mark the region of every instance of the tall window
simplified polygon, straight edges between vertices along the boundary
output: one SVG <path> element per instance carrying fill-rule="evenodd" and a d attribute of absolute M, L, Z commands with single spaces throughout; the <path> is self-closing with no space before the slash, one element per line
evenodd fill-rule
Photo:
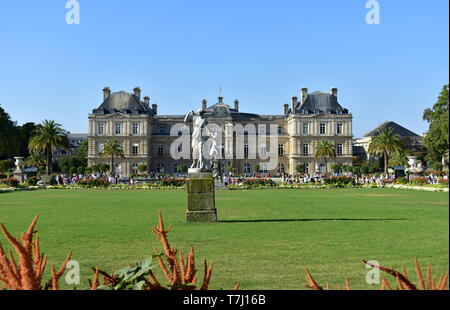
<path fill-rule="evenodd" d="M 174 163 L 174 164 L 173 168 L 174 167 L 173 171 L 174 173 L 178 173 L 178 167 L 181 165 L 178 163 Z"/>
<path fill-rule="evenodd" d="M 137 144 L 133 144 L 132 147 L 132 155 L 136 156 L 137 155 L 139 154 L 139 145 Z"/>
<path fill-rule="evenodd" d="M 137 170 L 138 165 L 136 164 L 132 164 L 131 169 L 132 174 L 137 174 L 138 172 L 138 168 Z"/>
<path fill-rule="evenodd" d="M 342 123 L 338 123 L 336 129 L 336 133 L 338 134 L 342 134 L 343 130 L 341 129 L 343 129 L 343 125 Z"/>
<path fill-rule="evenodd" d="M 309 123 L 303 123 L 303 134 L 309 134 Z"/>
<path fill-rule="evenodd" d="M 278 167 L 278 171 L 280 174 L 284 174 L 285 172 L 285 167 L 283 163 L 280 163 Z"/>
<path fill-rule="evenodd" d="M 303 146 L 302 150 L 304 155 L 308 155 L 309 153 L 309 145 L 308 143 L 304 143 Z"/>
<path fill-rule="evenodd" d="M 133 123 L 132 126 L 132 133 L 133 135 L 137 135 L 139 130 L 139 124 L 135 123 Z"/>
<path fill-rule="evenodd" d="M 284 146 L 283 144 L 279 144 L 278 147 L 278 154 L 279 156 L 283 156 L 284 154 Z"/>
<path fill-rule="evenodd" d="M 102 122 L 98 123 L 98 134 L 103 135 L 104 133 L 104 125 L 106 125 Z"/>
<path fill-rule="evenodd" d="M 319 133 L 322 134 L 326 134 L 326 124 L 324 123 L 320 123 L 319 128 Z"/>
<path fill-rule="evenodd" d="M 162 135 L 166 134 L 165 133 L 165 127 L 164 126 L 160 126 L 159 129 L 159 133 Z"/>
<path fill-rule="evenodd" d="M 99 154 L 103 151 L 104 145 L 105 144 L 101 143 L 99 144 L 98 145 L 98 154 Z"/>
<path fill-rule="evenodd" d="M 261 154 L 260 152 L 260 157 L 266 157 L 267 155 L 267 149 L 266 145 L 261 145 L 260 150 Z"/>
<path fill-rule="evenodd" d="M 277 130 L 278 134 L 281 134 L 282 132 L 282 126 L 278 126 Z"/>
<path fill-rule="evenodd" d="M 161 156 L 164 154 L 164 146 L 162 144 L 158 144 L 157 147 L 157 153 L 160 157 Z"/>
<path fill-rule="evenodd" d="M 121 134 L 121 123 L 115 123 L 115 133 L 116 135 Z"/>
<path fill-rule="evenodd" d="M 251 173 L 251 167 L 250 163 L 245 163 L 244 166 L 244 173 Z"/>
<path fill-rule="evenodd" d="M 245 144 L 244 147 L 244 157 L 247 158 L 249 154 L 249 148 L 248 144 Z"/>
<path fill-rule="evenodd" d="M 343 144 L 337 144 L 336 147 L 336 151 L 337 155 L 342 155 L 343 153 Z"/>

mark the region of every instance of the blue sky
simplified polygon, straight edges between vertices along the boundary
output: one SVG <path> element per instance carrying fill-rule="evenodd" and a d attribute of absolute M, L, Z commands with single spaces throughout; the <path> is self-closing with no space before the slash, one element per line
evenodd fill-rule
<path fill-rule="evenodd" d="M 392 120 L 420 134 L 427 130 L 427 124 L 422 121 L 422 110 L 434 104 L 442 86 L 449 81 L 448 0 L 417 1 L 395 0 L 379 0 L 381 7 L 381 22 L 378 26 L 365 24 L 366 0 L 284 0 L 276 1 L 254 0 L 201 1 L 141 0 L 80 0 L 80 25 L 68 25 L 65 21 L 65 0 L 37 0 L 32 1 L 1 1 L 0 6 L 0 105 L 20 124 L 29 121 L 39 122 L 45 119 L 55 119 L 72 132 L 87 132 L 87 114 L 101 104 L 103 86 L 109 86 L 114 91 L 130 91 L 136 85 L 158 105 L 160 114 L 182 114 L 191 109 L 198 109 L 203 98 L 214 104 L 221 84 L 226 103 L 231 104 L 235 98 L 240 99 L 240 110 L 264 114 L 281 114 L 283 104 L 290 102 L 290 97 L 298 94 L 302 85 L 314 90 L 328 91 L 333 86 L 339 87 L 339 102 L 354 115 L 354 136 L 359 137 L 384 121 Z"/>

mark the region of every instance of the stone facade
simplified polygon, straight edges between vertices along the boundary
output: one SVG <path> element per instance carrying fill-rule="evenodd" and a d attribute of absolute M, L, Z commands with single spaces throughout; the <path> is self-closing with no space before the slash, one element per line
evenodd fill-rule
<path fill-rule="evenodd" d="M 255 159 L 249 159 L 246 150 L 239 150 L 245 157 L 241 159 L 236 159 L 237 135 L 232 129 L 233 125 L 240 124 L 244 127 L 249 124 L 255 125 L 257 129 L 256 136 L 269 135 L 271 125 L 276 125 L 278 134 L 278 168 L 266 172 L 273 174 L 283 173 L 295 174 L 297 165 L 306 163 L 309 174 L 324 168 L 322 161 L 315 158 L 315 147 L 320 140 L 330 140 L 335 144 L 337 156 L 335 160 L 328 160 L 328 172 L 334 163 L 352 165 L 352 115 L 337 103 L 337 89 L 333 88 L 330 92 L 315 92 L 308 94 L 307 88 L 302 88 L 301 101 L 293 96 L 291 106 L 285 104 L 281 115 L 262 115 L 239 112 L 239 100 L 234 101 L 232 106 L 225 104 L 223 96 L 219 96 L 217 103 L 209 106 L 206 100 L 202 100 L 200 108 L 208 114 L 209 120 L 223 128 L 223 153 L 224 157 L 221 161 L 221 166 L 233 166 L 235 174 L 254 173 L 255 166 L 261 162 L 258 154 Z M 150 105 L 150 97 L 140 98 L 141 91 L 137 86 L 132 93 L 122 92 L 111 93 L 108 87 L 103 90 L 103 103 L 89 115 L 89 139 L 88 165 L 106 163 L 110 160 L 100 158 L 99 154 L 107 140 L 114 139 L 121 143 L 125 154 L 125 159 L 117 159 L 116 172 L 125 177 L 137 172 L 137 164 L 146 164 L 150 172 L 173 174 L 177 172 L 177 165 L 191 166 L 191 159 L 174 160 L 170 154 L 170 146 L 178 136 L 169 135 L 173 125 L 183 123 L 185 115 L 157 115 L 157 105 Z M 265 130 L 259 130 L 259 125 L 264 125 Z M 245 136 L 251 135 L 251 132 L 245 132 Z"/>

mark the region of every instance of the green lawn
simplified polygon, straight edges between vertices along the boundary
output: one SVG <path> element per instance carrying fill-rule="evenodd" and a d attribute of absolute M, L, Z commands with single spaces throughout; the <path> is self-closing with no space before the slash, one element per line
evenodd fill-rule
<path fill-rule="evenodd" d="M 185 223 L 185 190 L 138 190 L 134 191 L 68 190 L 46 190 L 0 194 L 0 220 L 15 234 L 24 231 L 36 213 L 41 214 L 38 226 L 42 251 L 48 254 L 50 263 L 60 264 L 70 248 L 81 265 L 82 287 L 87 287 L 88 278 L 93 277 L 89 267 L 98 266 L 106 270 L 113 270 L 147 257 L 160 246 L 151 231 L 151 226 L 157 223 L 157 209 L 162 211 L 166 224 L 175 224 L 169 236 L 172 245 L 186 252 L 192 243 L 196 251 L 197 263 L 200 268 L 204 257 L 215 264 L 211 287 L 229 289 L 240 279 L 242 289 L 304 289 L 305 278 L 303 269 L 307 267 L 320 283 L 330 282 L 332 287 L 344 284 L 344 277 L 348 277 L 352 288 L 369 289 L 375 287 L 365 284 L 366 269 L 359 259 L 375 260 L 398 269 L 405 263 L 410 275 L 414 272 L 413 258 L 417 257 L 424 267 L 430 261 L 434 275 L 447 271 L 449 251 L 448 193 L 384 189 L 311 189 L 301 190 L 220 191 L 215 194 L 220 223 Z M 6 246 L 5 238 L 0 234 L 0 242 Z"/>

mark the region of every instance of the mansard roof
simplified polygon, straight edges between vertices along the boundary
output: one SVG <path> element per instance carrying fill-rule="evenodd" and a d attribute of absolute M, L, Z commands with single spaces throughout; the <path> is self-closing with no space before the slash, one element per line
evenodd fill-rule
<path fill-rule="evenodd" d="M 98 108 L 93 110 L 93 114 L 113 114 L 117 112 L 127 114 L 148 114 L 153 116 L 154 114 L 151 108 L 144 103 L 139 101 L 139 98 L 132 94 L 124 91 L 119 91 L 109 95 Z"/>
<path fill-rule="evenodd" d="M 319 113 L 334 114 L 348 114 L 348 110 L 343 108 L 338 102 L 337 98 L 334 94 L 317 91 L 307 95 L 303 103 L 298 102 L 295 108 L 295 114 L 315 114 Z"/>
<path fill-rule="evenodd" d="M 220 96 L 218 98 L 218 102 L 208 107 L 207 106 L 206 112 L 205 114 L 212 118 L 227 118 L 238 119 L 255 118 L 259 118 L 260 116 L 258 114 L 248 113 L 239 112 L 239 111 L 231 107 L 223 102 L 223 98 L 224 97 Z"/>

